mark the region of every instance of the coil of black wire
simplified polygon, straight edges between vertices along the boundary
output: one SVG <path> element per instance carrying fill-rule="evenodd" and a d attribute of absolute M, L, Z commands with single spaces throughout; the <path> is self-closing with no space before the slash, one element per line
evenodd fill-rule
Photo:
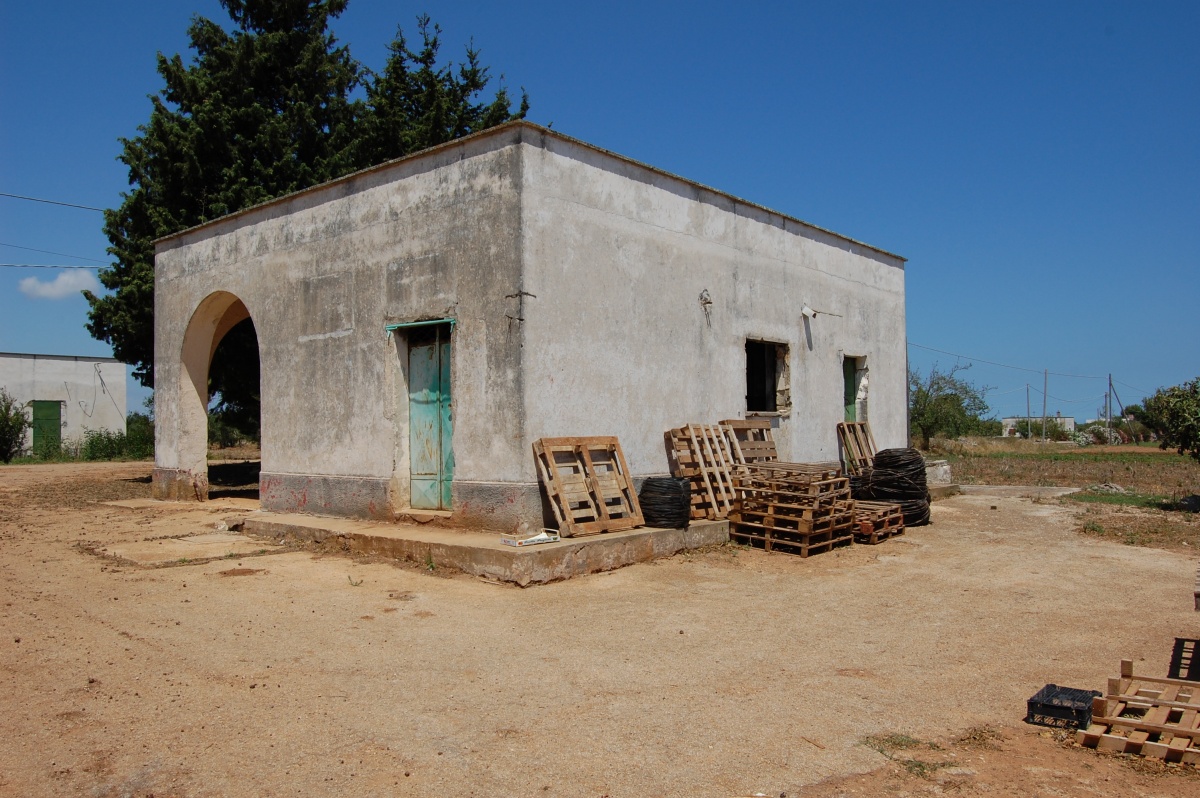
<path fill-rule="evenodd" d="M 918 526 L 930 523 L 930 509 L 924 458 L 916 449 L 908 448 L 884 449 L 875 455 L 872 469 L 869 473 L 866 491 L 872 500 L 894 503 L 901 506 L 906 526 Z"/>
<path fill-rule="evenodd" d="M 644 480 L 639 495 L 639 501 L 645 522 L 648 526 L 678 529 L 687 528 L 690 517 L 691 489 L 689 479 L 670 477 L 649 477 Z"/>

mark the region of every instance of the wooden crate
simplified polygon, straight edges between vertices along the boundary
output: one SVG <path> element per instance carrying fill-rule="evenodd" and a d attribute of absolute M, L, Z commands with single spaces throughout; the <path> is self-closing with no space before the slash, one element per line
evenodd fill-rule
<path fill-rule="evenodd" d="M 855 500 L 855 542 L 874 545 L 888 538 L 903 534 L 905 530 L 902 507 L 897 504 Z"/>
<path fill-rule="evenodd" d="M 1153 757 L 1172 762 L 1200 765 L 1200 682 L 1180 679 L 1168 679 L 1134 676 L 1132 660 L 1122 660 L 1120 677 L 1108 679 L 1107 695 L 1093 700 L 1091 725 L 1077 732 L 1076 739 L 1081 745 L 1112 751 Z"/>
<path fill-rule="evenodd" d="M 638 500 L 628 477 L 628 468 L 617 438 L 610 436 L 543 438 L 534 442 L 533 447 L 540 480 L 547 493 L 562 536 L 572 537 L 634 528 L 645 524 Z"/>

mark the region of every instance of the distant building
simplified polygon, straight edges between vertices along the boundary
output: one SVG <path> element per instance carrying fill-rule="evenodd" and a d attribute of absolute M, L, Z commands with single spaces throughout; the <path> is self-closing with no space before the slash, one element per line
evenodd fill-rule
<path fill-rule="evenodd" d="M 1018 437 L 1017 425 L 1027 420 L 1025 416 L 1018 417 L 1006 417 L 1001 419 L 1002 427 L 1002 437 Z M 1047 424 L 1048 428 L 1052 423 L 1057 425 L 1068 433 L 1074 433 L 1076 426 L 1076 420 L 1072 417 L 1063 417 L 1059 411 L 1055 416 L 1047 417 Z M 1041 416 L 1037 415 L 1029 418 L 1033 432 L 1040 437 L 1041 431 Z"/>
<path fill-rule="evenodd" d="M 102 430 L 124 433 L 126 428 L 126 365 L 111 358 L 101 358 L 19 353 L 0 353 L 0 387 L 28 409 L 33 425 L 26 438 L 26 448 L 34 448 L 46 441 L 67 441 L 83 437 L 86 430 Z"/>

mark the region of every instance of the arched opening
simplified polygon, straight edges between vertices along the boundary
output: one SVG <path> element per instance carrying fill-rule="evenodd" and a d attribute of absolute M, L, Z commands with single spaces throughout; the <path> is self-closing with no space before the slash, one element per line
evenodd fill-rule
<path fill-rule="evenodd" d="M 257 498 L 260 463 L 260 360 L 257 333 L 248 308 L 238 297 L 227 292 L 215 292 L 199 304 L 188 326 L 182 347 L 180 392 L 180 458 L 190 475 L 195 497 L 199 499 L 234 496 Z"/>

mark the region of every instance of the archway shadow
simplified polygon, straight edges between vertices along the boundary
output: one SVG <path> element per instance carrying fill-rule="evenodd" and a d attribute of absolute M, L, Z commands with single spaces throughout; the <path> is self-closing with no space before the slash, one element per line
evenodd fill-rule
<path fill-rule="evenodd" d="M 261 460 L 220 463 L 210 463 L 208 467 L 209 489 L 209 498 L 239 498 L 260 499 L 259 480 L 261 468 Z"/>

